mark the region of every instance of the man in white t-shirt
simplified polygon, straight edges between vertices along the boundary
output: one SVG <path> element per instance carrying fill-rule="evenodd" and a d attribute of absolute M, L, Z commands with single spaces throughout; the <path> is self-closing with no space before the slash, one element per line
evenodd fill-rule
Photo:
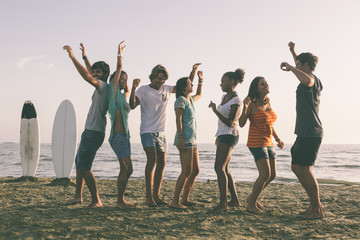
<path fill-rule="evenodd" d="M 166 205 L 169 204 L 160 198 L 160 191 L 166 160 L 167 146 L 165 133 L 166 113 L 167 104 L 171 93 L 175 93 L 176 91 L 175 86 L 163 85 L 168 78 L 168 73 L 165 67 L 161 65 L 156 65 L 153 69 L 149 77 L 152 82 L 148 85 L 141 86 L 135 93 L 136 88 L 139 87 L 140 79 L 134 79 L 130 97 L 130 105 L 131 109 L 135 109 L 139 104 L 141 107 L 141 121 L 140 132 L 142 144 L 147 157 L 147 162 L 145 170 L 146 190 L 146 202 L 148 206 Z"/>
<path fill-rule="evenodd" d="M 102 203 L 99 197 L 96 180 L 91 170 L 92 164 L 97 151 L 102 144 L 105 136 L 106 120 L 106 115 L 108 106 L 107 99 L 107 90 L 108 86 L 107 81 L 110 69 L 108 64 L 102 61 L 94 63 L 88 70 L 80 64 L 76 58 L 75 58 L 71 47 L 66 45 L 62 48 L 67 51 L 71 60 L 82 77 L 86 81 L 95 88 L 92 98 L 92 102 L 86 120 L 85 129 L 82 134 L 81 140 L 75 160 L 76 164 L 76 188 L 75 195 L 71 203 L 72 204 L 82 203 L 82 192 L 85 180 L 91 194 L 92 200 L 91 204 L 88 206 L 93 208 L 102 206 Z M 83 45 L 81 43 L 83 54 L 83 60 L 87 59 L 85 54 Z"/>

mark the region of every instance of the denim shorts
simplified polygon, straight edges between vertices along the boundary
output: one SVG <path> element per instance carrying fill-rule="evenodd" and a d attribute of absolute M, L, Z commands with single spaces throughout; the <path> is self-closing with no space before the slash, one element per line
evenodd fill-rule
<path fill-rule="evenodd" d="M 291 149 L 292 162 L 293 166 L 294 164 L 302 166 L 310 166 L 314 165 L 322 140 L 322 138 L 320 137 L 297 137 L 295 142 Z"/>
<path fill-rule="evenodd" d="M 232 147 L 233 147 L 237 144 L 239 140 L 239 136 L 229 135 L 231 134 L 225 134 L 227 135 L 222 135 L 218 136 L 218 143 L 222 142 L 223 143 L 230 145 Z"/>
<path fill-rule="evenodd" d="M 113 137 L 111 142 L 110 144 L 113 150 L 119 159 L 131 156 L 131 151 L 130 142 L 125 133 L 113 133 Z"/>
<path fill-rule="evenodd" d="M 167 146 L 166 137 L 164 133 L 162 132 L 157 132 L 155 133 L 145 133 L 141 135 L 141 141 L 144 149 L 145 148 L 150 147 L 154 147 L 158 150 L 162 152 L 167 152 Z"/>
<path fill-rule="evenodd" d="M 249 149 L 251 152 L 256 162 L 257 161 L 261 159 L 275 159 L 276 157 L 276 155 L 273 149 L 273 146 L 268 146 L 266 147 L 259 147 L 253 148 L 249 147 Z"/>
<path fill-rule="evenodd" d="M 197 148 L 197 144 L 195 143 L 185 142 L 185 149 L 192 149 Z M 178 145 L 176 145 L 176 146 L 179 150 Z"/>
<path fill-rule="evenodd" d="M 105 133 L 96 131 L 90 130 L 85 129 L 81 136 L 81 140 L 77 153 L 75 160 L 77 170 L 91 170 L 92 164 L 94 160 L 97 151 L 104 141 Z"/>

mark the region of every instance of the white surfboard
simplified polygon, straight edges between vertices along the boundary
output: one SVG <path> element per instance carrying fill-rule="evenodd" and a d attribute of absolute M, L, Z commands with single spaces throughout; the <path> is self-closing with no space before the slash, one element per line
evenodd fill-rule
<path fill-rule="evenodd" d="M 39 126 L 36 111 L 34 106 L 31 101 L 25 101 L 22 110 L 21 118 L 20 135 L 20 146 L 21 164 L 24 176 L 29 176 L 34 177 L 36 172 L 39 160 L 40 148 L 40 141 Z"/>
<path fill-rule="evenodd" d="M 68 178 L 70 175 L 74 165 L 74 161 L 76 146 L 77 130 L 75 110 L 72 104 L 69 100 L 64 100 L 60 105 L 57 110 L 54 121 L 52 135 L 52 159 L 54 170 L 55 170 L 56 178 Z"/>

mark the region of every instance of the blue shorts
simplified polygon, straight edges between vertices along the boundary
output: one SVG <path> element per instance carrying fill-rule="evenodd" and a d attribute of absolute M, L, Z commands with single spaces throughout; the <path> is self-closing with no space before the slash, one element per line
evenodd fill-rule
<path fill-rule="evenodd" d="M 257 161 L 261 159 L 275 159 L 276 157 L 276 155 L 273 149 L 273 146 L 266 146 L 268 147 L 264 147 L 250 148 L 249 146 L 249 149 L 251 152 L 256 162 Z"/>
<path fill-rule="evenodd" d="M 113 135 L 112 140 L 110 144 L 113 150 L 119 159 L 131 156 L 131 151 L 130 142 L 127 138 L 125 133 L 113 133 Z"/>
<path fill-rule="evenodd" d="M 141 141 L 144 149 L 145 148 L 150 147 L 154 147 L 158 150 L 162 152 L 167 152 L 167 146 L 166 137 L 164 133 L 160 132 L 155 132 L 157 133 L 145 133 L 141 135 Z"/>
<path fill-rule="evenodd" d="M 239 136 L 229 135 L 231 134 L 225 134 L 227 135 L 222 135 L 218 136 L 218 143 L 222 142 L 223 143 L 230 145 L 232 147 L 233 147 L 237 144 L 239 140 Z"/>
<path fill-rule="evenodd" d="M 295 142 L 291 149 L 292 163 L 292 165 L 297 164 L 295 165 L 306 166 L 310 166 L 314 165 L 322 140 L 322 138 L 320 137 L 297 137 Z"/>
<path fill-rule="evenodd" d="M 96 131 L 90 130 L 85 129 L 81 136 L 81 140 L 77 153 L 75 160 L 77 170 L 91 170 L 92 164 L 94 160 L 97 151 L 104 141 L 105 133 Z"/>
<path fill-rule="evenodd" d="M 197 144 L 195 143 L 185 142 L 185 149 L 192 149 L 197 148 Z M 176 146 L 179 150 L 178 145 L 176 145 Z"/>

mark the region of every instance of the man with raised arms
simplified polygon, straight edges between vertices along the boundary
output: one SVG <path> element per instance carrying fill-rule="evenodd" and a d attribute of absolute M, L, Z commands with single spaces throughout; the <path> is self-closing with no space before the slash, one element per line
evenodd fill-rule
<path fill-rule="evenodd" d="M 290 41 L 289 46 L 295 62 L 295 67 L 285 62 L 281 63 L 281 69 L 285 71 L 290 71 L 296 76 L 300 83 L 297 88 L 296 95 L 296 118 L 295 133 L 297 137 L 295 142 L 291 149 L 292 163 L 292 170 L 295 174 L 306 191 L 310 199 L 310 204 L 305 212 L 300 213 L 301 217 L 305 219 L 315 219 L 324 218 L 323 207 L 320 201 L 318 183 L 312 171 L 322 140 L 323 134 L 322 124 L 319 117 L 319 113 L 320 95 L 323 88 L 321 81 L 313 74 L 319 58 L 308 52 L 297 55 L 294 50 L 295 44 Z"/>
<path fill-rule="evenodd" d="M 85 125 L 85 129 L 82 134 L 81 140 L 75 160 L 76 164 L 76 188 L 75 195 L 71 203 L 73 204 L 82 203 L 82 192 L 85 181 L 89 189 L 92 200 L 89 207 L 101 207 L 102 203 L 99 197 L 98 190 L 95 178 L 91 170 L 92 164 L 97 151 L 102 144 L 105 136 L 106 120 L 106 115 L 108 106 L 107 99 L 107 91 L 108 87 L 107 80 L 110 70 L 109 65 L 102 61 L 94 63 L 91 67 L 90 72 L 78 62 L 74 55 L 71 47 L 67 45 L 62 48 L 68 52 L 69 56 L 82 78 L 95 88 L 92 98 L 92 102 L 87 117 Z M 85 49 L 81 43 L 83 54 L 83 59 L 86 60 Z"/>

